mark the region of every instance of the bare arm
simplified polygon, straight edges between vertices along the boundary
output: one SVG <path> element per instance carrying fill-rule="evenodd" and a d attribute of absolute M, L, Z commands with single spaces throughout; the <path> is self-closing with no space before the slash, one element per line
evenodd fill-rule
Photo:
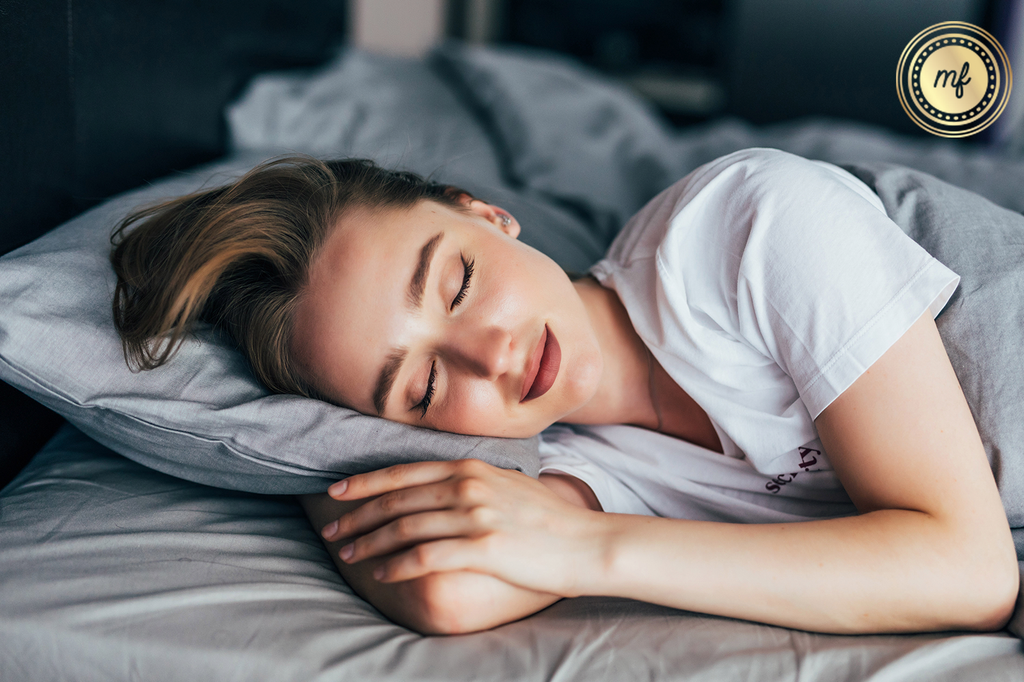
<path fill-rule="evenodd" d="M 433 573 L 412 580 L 393 583 L 383 583 L 373 578 L 373 571 L 385 561 L 387 557 L 375 557 L 356 563 L 346 563 L 339 558 L 339 551 L 346 541 L 341 538 L 332 542 L 324 540 L 324 544 L 343 577 L 356 592 L 392 620 L 423 634 L 452 634 L 482 630 L 525 617 L 545 608 L 562 597 L 522 588 L 483 573 L 464 571 Z M 300 501 L 314 528 L 318 530 L 347 513 L 361 506 L 365 501 L 337 501 L 325 493 L 301 496 Z M 542 475 L 540 480 L 551 490 L 567 501 L 579 506 L 599 511 L 600 507 L 591 490 L 576 478 L 560 475 Z"/>
<path fill-rule="evenodd" d="M 1000 628 L 1011 615 L 1018 586 L 1017 564 L 1006 518 L 971 414 L 930 317 L 925 315 L 865 374 L 817 418 L 818 432 L 843 483 L 862 515 L 856 517 L 791 524 L 739 525 L 596 513 L 565 505 L 532 480 L 472 462 L 402 466 L 350 479 L 330 492 L 341 500 L 384 494 L 340 521 L 345 532 L 364 535 L 353 544 L 353 560 L 390 553 L 400 545 L 408 547 L 379 566 L 383 581 L 401 581 L 436 572 L 473 569 L 526 588 L 566 596 L 593 594 L 623 596 L 681 608 L 818 631 L 853 633 Z M 396 523 L 403 523 L 402 542 L 396 541 Z"/>
<path fill-rule="evenodd" d="M 613 530 L 609 564 L 597 589 L 651 601 L 800 628 L 845 633 L 1000 628 L 1011 615 L 1018 587 L 1016 558 L 1003 508 L 975 425 L 932 320 L 927 315 L 816 419 L 819 435 L 842 482 L 861 514 L 857 517 L 804 523 L 751 526 L 698 523 L 674 523 L 659 519 L 626 522 Z"/>

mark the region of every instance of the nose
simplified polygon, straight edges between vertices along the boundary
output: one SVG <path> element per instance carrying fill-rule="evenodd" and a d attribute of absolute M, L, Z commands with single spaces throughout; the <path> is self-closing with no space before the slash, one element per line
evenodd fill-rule
<path fill-rule="evenodd" d="M 446 344 L 446 349 L 451 361 L 480 377 L 493 380 L 508 372 L 511 367 L 511 333 L 498 327 L 467 327 L 452 329 Z"/>

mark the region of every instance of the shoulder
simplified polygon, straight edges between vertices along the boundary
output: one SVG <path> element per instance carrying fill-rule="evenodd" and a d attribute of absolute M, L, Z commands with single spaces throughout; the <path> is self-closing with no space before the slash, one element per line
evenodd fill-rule
<path fill-rule="evenodd" d="M 725 214 L 737 214 L 767 205 L 772 210 L 786 209 L 791 212 L 807 213 L 815 209 L 827 209 L 836 202 L 874 209 L 872 213 L 884 213 L 883 203 L 866 184 L 845 170 L 831 163 L 805 158 L 782 150 L 767 148 L 750 148 L 728 154 L 698 168 L 678 183 L 682 186 L 675 209 L 675 216 L 691 205 L 713 207 Z"/>
<path fill-rule="evenodd" d="M 811 160 L 781 150 L 769 148 L 747 148 L 723 156 L 700 166 L 652 199 L 625 227 L 612 244 L 605 259 L 620 263 L 651 257 L 669 240 L 697 240 L 705 245 L 725 239 L 733 250 L 739 240 L 745 242 L 749 229 L 756 223 L 799 229 L 808 225 L 808 220 L 828 214 L 839 220 L 850 211 L 867 214 L 874 218 L 885 217 L 882 201 L 861 181 L 843 169 L 823 161 Z"/>

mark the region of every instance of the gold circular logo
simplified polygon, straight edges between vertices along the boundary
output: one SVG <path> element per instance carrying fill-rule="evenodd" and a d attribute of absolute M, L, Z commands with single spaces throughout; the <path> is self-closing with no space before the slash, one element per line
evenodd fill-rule
<path fill-rule="evenodd" d="M 1009 98 L 1012 82 L 1012 73 L 1007 55 L 996 39 L 984 29 L 965 22 L 951 21 L 933 25 L 917 34 L 904 49 L 897 68 L 897 91 L 902 106 L 910 118 L 922 128 L 939 136 L 955 138 L 973 135 L 992 124 L 1004 110 Z"/>

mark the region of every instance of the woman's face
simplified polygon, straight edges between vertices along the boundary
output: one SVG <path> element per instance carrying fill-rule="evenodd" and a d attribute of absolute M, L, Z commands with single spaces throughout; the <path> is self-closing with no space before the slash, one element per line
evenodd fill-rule
<path fill-rule="evenodd" d="M 603 369 L 601 351 L 587 312 L 571 281 L 553 260 L 516 239 L 520 225 L 503 211 L 478 200 L 468 201 L 466 212 L 429 201 L 421 201 L 409 209 L 353 210 L 343 216 L 312 265 L 309 283 L 296 312 L 292 348 L 307 377 L 330 399 L 365 413 L 419 426 L 464 434 L 512 437 L 532 436 L 586 403 L 594 395 Z"/>

